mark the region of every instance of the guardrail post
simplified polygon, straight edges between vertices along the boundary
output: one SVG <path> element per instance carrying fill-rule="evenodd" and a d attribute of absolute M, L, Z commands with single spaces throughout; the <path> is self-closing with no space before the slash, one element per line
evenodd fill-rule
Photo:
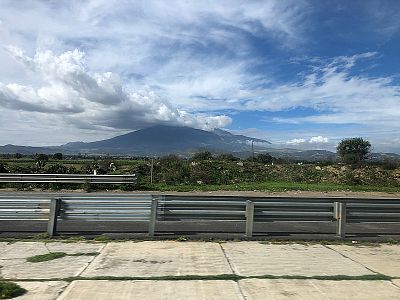
<path fill-rule="evenodd" d="M 151 207 L 149 223 L 148 234 L 150 236 L 154 236 L 155 230 L 155 225 L 157 217 L 157 216 L 158 198 L 152 198 L 151 203 Z"/>
<path fill-rule="evenodd" d="M 346 208 L 346 203 L 339 202 L 335 202 L 335 208 L 336 206 L 335 212 L 335 216 L 337 220 L 336 223 L 336 235 L 343 238 L 346 236 L 346 215 L 347 217 Z"/>
<path fill-rule="evenodd" d="M 246 203 L 246 232 L 245 236 L 248 237 L 252 237 L 253 231 L 254 212 L 254 202 L 250 201 L 252 200 L 247 200 Z"/>
<path fill-rule="evenodd" d="M 54 236 L 56 234 L 57 226 L 57 218 L 59 214 L 61 206 L 61 199 L 59 198 L 55 199 L 51 199 L 50 202 L 49 217 L 47 229 L 47 232 L 50 237 Z"/>

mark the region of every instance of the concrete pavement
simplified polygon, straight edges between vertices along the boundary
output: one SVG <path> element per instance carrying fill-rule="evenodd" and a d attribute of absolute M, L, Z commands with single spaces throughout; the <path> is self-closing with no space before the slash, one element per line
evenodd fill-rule
<path fill-rule="evenodd" d="M 282 243 L 278 244 L 262 242 L 199 242 L 149 241 L 137 242 L 124 242 L 96 243 L 29 242 L 0 243 L 0 277 L 17 282 L 29 292 L 17 299 L 60 299 L 64 300 L 97 299 L 274 299 L 400 299 L 400 245 L 333 245 Z M 33 263 L 26 261 L 28 257 L 52 252 L 65 252 L 67 256 L 53 260 Z"/>

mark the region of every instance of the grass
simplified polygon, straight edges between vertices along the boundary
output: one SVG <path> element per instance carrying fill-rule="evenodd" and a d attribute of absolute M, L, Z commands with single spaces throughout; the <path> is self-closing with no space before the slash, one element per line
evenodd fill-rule
<path fill-rule="evenodd" d="M 226 185 L 171 185 L 161 184 L 145 185 L 141 187 L 147 190 L 164 191 L 189 192 L 194 191 L 217 191 L 221 190 L 232 191 L 268 191 L 273 192 L 296 191 L 317 191 L 321 192 L 336 191 L 372 192 L 386 192 L 391 193 L 400 192 L 400 187 L 386 186 L 358 185 L 350 185 L 327 183 L 306 183 L 284 182 L 274 182 L 253 183 L 242 183 Z"/>
<path fill-rule="evenodd" d="M 50 252 L 50 253 L 42 255 L 38 255 L 29 257 L 25 260 L 27 260 L 27 262 L 35 263 L 48 261 L 57 259 L 68 256 L 95 256 L 99 254 L 98 252 L 79 253 L 69 254 L 68 254 L 64 252 Z"/>
<path fill-rule="evenodd" d="M 388 281 L 392 280 L 392 277 L 386 275 L 380 274 L 370 274 L 366 275 L 353 276 L 345 275 L 330 275 L 318 276 L 320 275 L 312 276 L 290 275 L 280 275 L 276 276 L 276 275 L 253 276 L 251 276 L 247 278 L 267 279 L 288 279 L 288 280 L 292 279 L 309 280 L 307 279 L 322 280 L 330 280 L 332 281 L 351 280 L 369 281 L 374 280 L 383 280 Z"/>
<path fill-rule="evenodd" d="M 41 255 L 32 256 L 27 258 L 27 262 L 36 263 L 53 260 L 61 258 L 67 256 L 67 254 L 63 252 L 52 252 L 47 254 Z"/>
<path fill-rule="evenodd" d="M 88 237 L 86 238 L 82 236 L 74 237 L 57 236 L 52 238 L 42 239 L 40 235 L 35 235 L 31 237 L 23 237 L 19 238 L 15 237 L 0 237 L 0 242 L 11 244 L 18 242 L 36 242 L 51 243 L 55 242 L 62 243 L 69 243 L 82 242 L 92 244 L 101 244 L 111 242 L 136 242 L 149 241 L 168 240 L 182 242 L 188 241 L 197 242 L 210 242 L 223 243 L 229 241 L 233 242 L 246 241 L 249 239 L 245 237 L 219 238 L 221 237 L 202 237 L 178 236 L 164 237 L 160 239 L 153 237 L 145 237 L 147 236 L 132 238 L 114 238 L 103 235 L 94 237 L 95 238 Z M 397 245 L 400 244 L 400 239 L 395 239 L 391 238 L 376 240 L 361 240 L 355 237 L 351 240 L 347 239 L 340 239 L 333 237 L 330 239 L 284 239 L 286 238 L 278 239 L 267 237 L 250 239 L 253 241 L 257 241 L 262 244 L 297 244 L 312 245 L 316 244 L 325 245 L 334 245 L 365 246 L 378 247 L 383 244 Z M 96 252 L 92 252 L 93 256 Z M 84 255 L 82 253 L 78 253 L 80 255 Z M 91 253 L 86 254 L 90 255 Z"/>
<path fill-rule="evenodd" d="M 67 254 L 67 256 L 96 256 L 100 253 L 96 252 L 88 252 L 86 253 L 81 253 Z"/>
<path fill-rule="evenodd" d="M 23 295 L 27 291 L 15 283 L 6 281 L 0 281 L 0 299 L 9 299 L 17 297 Z"/>
<path fill-rule="evenodd" d="M 18 281 L 62 281 L 71 282 L 77 280 L 97 280 L 120 281 L 136 280 L 169 281 L 181 281 L 204 280 L 230 280 L 237 281 L 245 279 L 266 279 L 309 280 L 327 280 L 336 281 L 347 280 L 370 281 L 389 281 L 394 279 L 398 279 L 398 277 L 392 277 L 377 273 L 378 274 L 361 275 L 357 276 L 339 275 L 323 276 L 319 275 L 313 276 L 291 275 L 269 275 L 247 276 L 232 274 L 208 275 L 191 275 L 169 276 L 140 277 L 130 276 L 105 276 L 83 277 L 78 276 L 74 277 L 43 279 L 22 279 Z M 6 279 L 6 281 L 10 281 L 14 279 Z"/>

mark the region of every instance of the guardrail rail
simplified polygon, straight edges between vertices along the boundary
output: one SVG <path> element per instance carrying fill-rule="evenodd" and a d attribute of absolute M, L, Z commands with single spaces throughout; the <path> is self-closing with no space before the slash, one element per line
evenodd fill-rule
<path fill-rule="evenodd" d="M 135 174 L 129 175 L 98 175 L 76 174 L 20 174 L 0 173 L 0 183 L 75 183 L 108 184 L 118 184 L 137 183 L 137 177 Z"/>
<path fill-rule="evenodd" d="M 276 222 L 280 221 L 291 222 L 336 222 L 336 235 L 340 237 L 346 237 L 346 223 L 390 223 L 399 224 L 400 235 L 400 199 L 371 199 L 349 198 L 301 198 L 279 197 L 189 196 L 159 195 L 116 194 L 86 195 L 69 195 L 55 194 L 50 196 L 14 196 L 0 195 L 0 221 L 48 220 L 48 235 L 54 235 L 57 231 L 57 221 L 114 222 L 148 222 L 148 235 L 153 236 L 157 226 L 162 226 L 163 222 L 196 221 L 200 220 L 209 221 L 245 222 L 246 227 L 245 235 L 249 237 L 253 235 L 254 223 Z"/>

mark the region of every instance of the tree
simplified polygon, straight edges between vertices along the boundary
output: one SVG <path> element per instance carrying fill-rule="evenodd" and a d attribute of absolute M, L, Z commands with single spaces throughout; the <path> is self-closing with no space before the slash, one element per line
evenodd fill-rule
<path fill-rule="evenodd" d="M 63 158 L 63 154 L 61 153 L 54 153 L 53 155 L 53 159 L 58 160 L 62 160 Z"/>
<path fill-rule="evenodd" d="M 371 145 L 369 141 L 365 140 L 362 138 L 350 138 L 348 139 L 343 139 L 337 146 L 337 153 L 342 159 L 345 163 L 353 164 L 357 164 L 366 159 L 369 154 L 371 149 Z"/>
<path fill-rule="evenodd" d="M 7 173 L 8 172 L 7 167 L 8 166 L 4 163 L 0 163 L 0 173 Z"/>
<path fill-rule="evenodd" d="M 221 161 L 225 161 L 230 162 L 241 160 L 239 158 L 234 156 L 233 154 L 229 153 L 223 153 L 219 155 L 218 155 L 216 159 Z"/>
<path fill-rule="evenodd" d="M 259 163 L 265 164 L 270 163 L 272 162 L 273 158 L 270 154 L 266 153 L 260 153 L 259 155 L 258 153 L 254 160 Z"/>
<path fill-rule="evenodd" d="M 48 161 L 48 156 L 45 154 L 36 154 L 35 156 L 36 166 L 39 169 L 45 168 L 43 167 L 45 166 L 47 161 Z"/>
<path fill-rule="evenodd" d="M 195 160 L 199 161 L 208 160 L 212 159 L 212 153 L 208 151 L 203 151 L 201 152 L 196 153 L 192 156 L 192 160 L 197 161 Z"/>

